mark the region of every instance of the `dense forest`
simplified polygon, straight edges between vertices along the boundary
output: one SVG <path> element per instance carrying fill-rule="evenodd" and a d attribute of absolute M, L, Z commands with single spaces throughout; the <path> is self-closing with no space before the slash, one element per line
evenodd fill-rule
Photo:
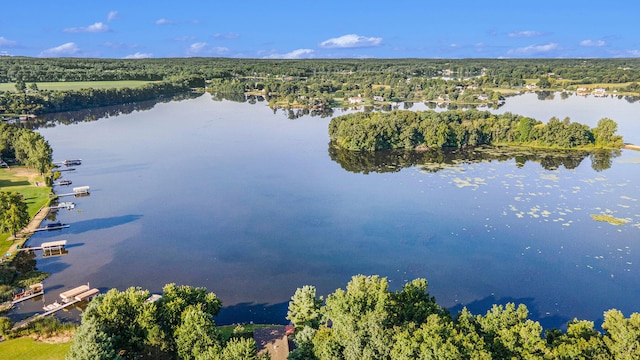
<path fill-rule="evenodd" d="M 157 95 L 172 96 L 192 88 L 205 88 L 215 94 L 250 94 L 264 96 L 273 108 L 307 108 L 322 112 L 326 108 L 359 105 L 387 105 L 402 102 L 431 102 L 470 105 L 485 105 L 498 106 L 505 97 L 533 85 L 536 90 L 573 91 L 597 87 L 617 96 L 624 96 L 630 101 L 636 101 L 640 95 L 640 59 L 347 59 L 272 60 L 254 59 L 200 58 L 145 59 L 129 60 L 72 58 L 48 59 L 17 57 L 0 57 L 0 83 L 17 83 L 16 91 L 7 91 L 0 96 L 0 113 L 31 114 L 61 111 L 153 99 Z M 144 89 L 92 92 L 88 90 L 74 91 L 63 94 L 43 93 L 30 85 L 37 82 L 102 81 L 116 81 L 121 80 L 141 80 L 165 83 Z"/>
<path fill-rule="evenodd" d="M 338 146 L 349 150 L 370 151 L 402 148 L 406 149 L 455 147 L 460 148 L 484 145 L 514 145 L 553 148 L 621 148 L 623 137 L 616 135 L 617 125 L 612 119 L 601 119 L 596 127 L 592 129 L 585 125 L 571 121 L 567 118 L 562 121 L 554 117 L 545 124 L 534 119 L 509 113 L 501 114 L 493 114 L 487 111 L 470 110 L 466 111 L 421 111 L 417 112 L 398 110 L 387 113 L 377 112 L 359 112 L 333 118 L 329 125 L 329 136 Z"/>

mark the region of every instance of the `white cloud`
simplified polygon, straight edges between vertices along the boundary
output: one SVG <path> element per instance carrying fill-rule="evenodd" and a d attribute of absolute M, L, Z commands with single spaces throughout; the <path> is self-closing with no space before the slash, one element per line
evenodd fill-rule
<path fill-rule="evenodd" d="M 265 57 L 265 58 L 272 59 L 295 59 L 308 58 L 312 56 L 314 52 L 314 50 L 310 49 L 297 49 L 285 54 L 272 54 Z"/>
<path fill-rule="evenodd" d="M 580 46 L 589 47 L 601 47 L 606 45 L 606 42 L 602 40 L 592 40 L 588 39 L 580 42 Z"/>
<path fill-rule="evenodd" d="M 194 43 L 190 45 L 189 49 L 187 51 L 188 53 L 193 54 L 201 53 L 207 46 L 208 44 L 204 42 L 197 42 L 199 43 Z"/>
<path fill-rule="evenodd" d="M 57 57 L 72 56 L 78 53 L 80 50 L 76 44 L 72 42 L 69 42 L 56 47 L 52 48 L 42 51 L 39 55 L 41 57 Z"/>
<path fill-rule="evenodd" d="M 231 39 L 235 39 L 240 37 L 240 35 L 236 33 L 217 33 L 213 35 L 214 38 Z"/>
<path fill-rule="evenodd" d="M 114 20 L 118 18 L 118 12 L 116 11 L 110 11 L 107 16 L 107 21 L 109 22 Z"/>
<path fill-rule="evenodd" d="M 70 33 L 93 32 L 105 32 L 109 30 L 109 27 L 105 24 L 101 22 L 97 22 L 95 23 L 90 25 L 86 27 L 79 27 L 67 28 L 62 31 Z"/>
<path fill-rule="evenodd" d="M 163 18 L 156 20 L 155 23 L 157 25 L 171 25 L 176 23 L 174 21 Z"/>
<path fill-rule="evenodd" d="M 190 45 L 187 50 L 187 54 L 192 56 L 203 55 L 221 55 L 229 52 L 229 49 L 225 47 L 211 47 L 208 43 L 204 42 L 198 42 Z"/>
<path fill-rule="evenodd" d="M 149 58 L 153 57 L 153 54 L 149 53 L 145 53 L 137 52 L 136 53 L 128 55 L 123 58 L 128 59 L 140 59 Z"/>
<path fill-rule="evenodd" d="M 320 43 L 320 47 L 325 48 L 353 48 L 372 47 L 379 46 L 382 42 L 382 38 L 376 37 L 368 37 L 362 36 L 355 34 L 348 34 L 340 37 L 334 38 L 329 39 Z"/>
<path fill-rule="evenodd" d="M 631 50 L 627 51 L 630 56 L 635 57 L 640 57 L 640 50 Z"/>
<path fill-rule="evenodd" d="M 558 43 L 549 43 L 542 45 L 532 45 L 515 49 L 510 50 L 506 53 L 509 55 L 523 56 L 534 55 L 543 53 L 547 53 L 554 50 L 558 49 Z"/>
<path fill-rule="evenodd" d="M 12 40 L 10 40 L 4 37 L 0 36 L 0 46 L 7 47 L 11 47 L 17 45 L 17 42 Z"/>
<path fill-rule="evenodd" d="M 524 31 L 512 32 L 507 35 L 510 37 L 534 37 L 543 35 L 543 33 L 542 32 L 527 30 L 528 31 Z"/>

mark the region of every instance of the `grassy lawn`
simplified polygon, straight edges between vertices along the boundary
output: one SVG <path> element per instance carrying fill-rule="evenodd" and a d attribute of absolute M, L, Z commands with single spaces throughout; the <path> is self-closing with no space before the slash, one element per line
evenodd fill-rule
<path fill-rule="evenodd" d="M 72 342 L 53 344 L 38 342 L 31 338 L 27 337 L 4 341 L 0 343 L 0 359 L 17 359 L 44 360 L 49 359 L 53 360 L 60 359 L 64 359 L 70 348 Z"/>
<path fill-rule="evenodd" d="M 77 90 L 83 88 L 108 89 L 109 88 L 134 88 L 151 82 L 149 81 L 143 81 L 129 80 L 127 81 L 97 81 L 75 82 L 37 82 L 38 89 L 45 90 Z M 0 83 L 0 91 L 15 91 L 15 83 Z M 31 83 L 27 83 L 28 86 Z"/>
<path fill-rule="evenodd" d="M 266 328 L 275 326 L 279 325 L 257 324 L 242 324 L 243 330 L 240 334 L 235 334 L 239 336 L 252 337 L 253 335 L 253 330 L 257 328 Z M 227 341 L 233 334 L 234 336 L 234 331 L 237 325 L 228 325 L 224 326 L 218 326 L 217 328 L 222 334 L 223 341 Z"/>
<path fill-rule="evenodd" d="M 31 218 L 35 215 L 41 207 L 47 205 L 50 200 L 49 196 L 51 189 L 44 186 L 34 186 L 35 182 L 43 183 L 43 178 L 33 170 L 22 167 L 13 167 L 10 169 L 4 168 L 0 168 L 0 191 L 9 192 L 17 192 L 23 195 L 28 205 L 28 210 Z M 4 233 L 0 235 L 0 254 L 4 255 L 14 242 L 7 240 L 11 234 Z"/>

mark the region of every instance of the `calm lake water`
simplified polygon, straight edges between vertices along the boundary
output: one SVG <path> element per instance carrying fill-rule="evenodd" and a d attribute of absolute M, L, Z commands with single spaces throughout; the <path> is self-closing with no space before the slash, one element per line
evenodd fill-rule
<path fill-rule="evenodd" d="M 539 154 L 473 162 L 452 159 L 446 166 L 435 166 L 423 158 L 396 168 L 386 165 L 370 168 L 366 159 L 347 159 L 328 148 L 327 118 L 304 116 L 291 121 L 281 112 L 275 113 L 265 105 L 212 100 L 209 94 L 194 99 L 160 104 L 151 109 L 94 121 L 39 129 L 54 148 L 54 159 L 83 158 L 83 165 L 63 176 L 76 186 L 91 185 L 91 196 L 77 199 L 75 211 L 59 211 L 57 219 L 72 226 L 68 229 L 34 235 L 30 244 L 67 238 L 70 252 L 65 257 L 38 259 L 38 267 L 53 274 L 45 281 L 47 303 L 53 302 L 60 292 L 84 283 L 105 289 L 138 286 L 158 293 L 167 282 L 207 287 L 223 300 L 225 307 L 217 322 L 222 324 L 245 321 L 285 323 L 286 305 L 296 288 L 311 283 L 323 296 L 346 284 L 354 274 L 377 274 L 388 277 L 394 290 L 413 278 L 423 277 L 429 280 L 431 294 L 444 306 L 458 310 L 464 305 L 477 314 L 486 311 L 492 303 L 523 302 L 544 326 L 560 326 L 575 317 L 601 322 L 603 311 L 616 307 L 626 314 L 640 311 L 640 184 L 640 152 L 625 151 L 610 160 L 610 168 L 595 172 L 590 157 L 564 162 L 569 166 L 551 166 Z M 533 94 L 510 98 L 497 112 L 509 111 L 547 121 L 550 116 L 567 117 L 594 126 L 602 116 L 616 120 L 626 141 L 640 143 L 640 104 L 623 100 L 572 97 L 541 101 Z M 590 214 L 609 214 L 629 221 L 623 226 L 593 221 Z M 25 315 L 41 309 L 42 302 L 23 305 L 18 311 Z"/>

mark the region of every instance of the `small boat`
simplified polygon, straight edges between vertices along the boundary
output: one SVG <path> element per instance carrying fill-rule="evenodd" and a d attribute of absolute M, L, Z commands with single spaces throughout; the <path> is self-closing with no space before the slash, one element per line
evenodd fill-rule
<path fill-rule="evenodd" d="M 67 186 L 72 184 L 72 181 L 70 180 L 62 180 L 53 184 L 53 185 L 60 186 Z"/>
<path fill-rule="evenodd" d="M 52 230 L 56 230 L 65 228 L 69 227 L 69 225 L 58 222 L 54 223 L 52 223 L 48 224 L 41 228 L 41 229 L 49 231 Z"/>
<path fill-rule="evenodd" d="M 70 160 L 64 160 L 62 163 L 63 165 L 68 166 L 72 166 L 81 165 L 81 159 L 74 159 Z"/>
<path fill-rule="evenodd" d="M 56 301 L 56 302 L 53 303 L 45 306 L 44 305 L 43 310 L 48 311 L 54 310 L 58 308 L 62 305 Z"/>

